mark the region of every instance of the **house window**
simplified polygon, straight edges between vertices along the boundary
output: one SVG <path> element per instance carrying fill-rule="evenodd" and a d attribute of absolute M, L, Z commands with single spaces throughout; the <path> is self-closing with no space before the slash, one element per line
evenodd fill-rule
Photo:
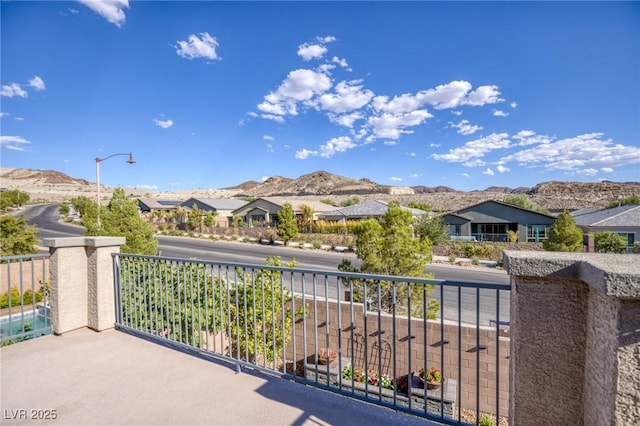
<path fill-rule="evenodd" d="M 527 242 L 539 242 L 548 239 L 548 225 L 527 225 Z"/>
<path fill-rule="evenodd" d="M 617 233 L 627 239 L 627 252 L 629 253 L 633 252 L 633 248 L 635 241 L 635 233 L 631 232 L 632 233 L 623 232 L 619 232 Z"/>
<path fill-rule="evenodd" d="M 449 236 L 460 236 L 461 234 L 461 226 L 460 224 L 454 225 L 456 224 L 452 225 L 449 225 L 448 227 L 449 229 L 448 230 Z"/>

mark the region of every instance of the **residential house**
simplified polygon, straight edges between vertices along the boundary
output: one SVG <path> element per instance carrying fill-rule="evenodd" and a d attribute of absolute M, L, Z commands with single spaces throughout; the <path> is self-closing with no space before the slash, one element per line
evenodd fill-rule
<path fill-rule="evenodd" d="M 571 213 L 574 218 L 577 225 L 582 229 L 585 234 L 594 234 L 600 232 L 614 232 L 624 236 L 627 240 L 627 251 L 632 252 L 634 244 L 640 241 L 640 205 L 625 205 L 619 207 L 600 209 L 584 209 L 575 211 Z M 587 244 L 586 251 L 591 252 L 595 251 L 594 242 L 592 238 L 586 238 Z"/>
<path fill-rule="evenodd" d="M 137 200 L 139 208 L 141 212 L 168 211 L 176 210 L 182 201 L 180 200 L 167 200 L 148 198 L 138 198 Z"/>
<path fill-rule="evenodd" d="M 307 206 L 311 208 L 313 212 L 313 220 L 317 220 L 320 214 L 334 209 L 335 207 L 318 201 L 292 198 L 270 197 L 263 197 L 248 203 L 232 212 L 232 216 L 241 216 L 247 225 L 252 226 L 276 226 L 278 221 L 278 214 L 284 205 L 288 202 L 292 207 L 297 216 L 302 216 L 302 206 Z"/>
<path fill-rule="evenodd" d="M 195 204 L 202 212 L 212 212 L 217 213 L 215 220 L 217 225 L 221 227 L 230 227 L 233 216 L 233 211 L 247 204 L 247 201 L 231 198 L 194 198 L 192 197 L 180 204 L 180 207 L 187 209 L 191 209 Z"/>
<path fill-rule="evenodd" d="M 362 203 L 333 210 L 322 213 L 321 216 L 324 220 L 331 221 L 337 221 L 358 220 L 370 218 L 379 218 L 388 212 L 389 206 L 387 202 L 376 200 L 369 200 Z M 406 207 L 402 207 L 402 209 L 410 211 L 415 218 L 429 213 L 425 211 L 418 209 Z"/>
<path fill-rule="evenodd" d="M 488 200 L 472 206 L 444 215 L 443 219 L 449 226 L 449 233 L 452 239 L 478 241 L 509 241 L 508 231 L 517 232 L 518 242 L 540 242 L 547 239 L 549 230 L 556 218 L 551 215 L 544 214 L 511 204 L 493 200 Z"/>

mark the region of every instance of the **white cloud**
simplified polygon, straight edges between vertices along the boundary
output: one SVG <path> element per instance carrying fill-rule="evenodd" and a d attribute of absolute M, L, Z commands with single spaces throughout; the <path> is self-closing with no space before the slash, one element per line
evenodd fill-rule
<path fill-rule="evenodd" d="M 345 127 L 352 128 L 355 122 L 356 121 L 364 118 L 364 113 L 357 111 L 351 113 L 338 115 L 333 114 L 329 114 L 330 120 L 335 123 Z"/>
<path fill-rule="evenodd" d="M 352 138 L 346 136 L 339 137 L 333 138 L 324 144 L 320 148 L 320 156 L 327 158 L 331 158 L 335 153 L 339 152 L 343 152 L 349 149 L 355 148 L 358 145 L 350 139 Z"/>
<path fill-rule="evenodd" d="M 454 108 L 462 104 L 463 101 L 466 94 L 471 90 L 472 86 L 469 82 L 463 81 L 452 81 L 452 82 L 429 89 L 419 93 L 418 95 L 422 101 L 431 105 L 438 109 L 443 109 Z"/>
<path fill-rule="evenodd" d="M 0 136 L 0 146 L 7 149 L 18 151 L 25 151 L 24 145 L 30 144 L 30 142 L 24 138 L 20 136 Z"/>
<path fill-rule="evenodd" d="M 463 177 L 470 178 L 471 176 L 467 173 L 466 172 L 461 174 Z"/>
<path fill-rule="evenodd" d="M 28 95 L 26 91 L 22 89 L 20 85 L 16 83 L 12 83 L 8 85 L 2 85 L 0 95 L 2 96 L 11 97 L 18 96 L 24 98 L 26 98 Z"/>
<path fill-rule="evenodd" d="M 337 58 L 339 57 L 335 56 L 332 58 L 332 62 L 339 65 L 343 68 L 344 68 L 351 73 L 352 69 L 351 66 L 350 68 L 345 58 Z"/>
<path fill-rule="evenodd" d="M 487 104 L 492 104 L 505 101 L 499 97 L 500 93 L 497 86 L 493 85 L 487 85 L 485 86 L 480 86 L 475 90 L 469 93 L 463 101 L 462 104 L 464 105 L 481 106 Z"/>
<path fill-rule="evenodd" d="M 511 171 L 510 170 L 510 169 L 502 165 L 498 165 L 496 168 L 496 169 L 499 173 L 503 173 Z"/>
<path fill-rule="evenodd" d="M 538 142 L 536 146 L 500 158 L 501 163 L 512 161 L 518 162 L 521 166 L 534 167 L 541 166 L 548 170 L 561 170 L 572 172 L 590 173 L 589 169 L 614 168 L 618 166 L 640 164 L 640 147 L 616 144 L 610 139 L 603 139 L 603 133 L 591 133 L 554 141 L 547 137 L 534 136 L 543 138 L 543 142 Z"/>
<path fill-rule="evenodd" d="M 416 157 L 416 153 L 414 152 L 407 152 L 406 155 L 412 157 Z"/>
<path fill-rule="evenodd" d="M 273 146 L 270 144 L 266 144 L 266 151 L 270 153 L 273 153 L 274 151 Z"/>
<path fill-rule="evenodd" d="M 417 178 L 422 176 L 422 173 L 413 173 L 408 176 L 411 178 Z"/>
<path fill-rule="evenodd" d="M 510 104 L 511 108 L 514 108 L 514 110 L 517 106 L 518 105 L 517 102 L 511 102 Z"/>
<path fill-rule="evenodd" d="M 9 114 L 9 113 L 4 112 L 0 112 L 0 118 L 2 118 L 10 115 Z"/>
<path fill-rule="evenodd" d="M 157 190 L 158 188 L 158 186 L 153 184 L 141 184 L 134 186 L 138 189 L 147 190 Z"/>
<path fill-rule="evenodd" d="M 126 21 L 126 16 L 124 12 L 124 8 L 129 8 L 129 4 L 128 0 L 77 0 L 103 17 L 109 22 L 114 24 L 120 28 Z"/>
<path fill-rule="evenodd" d="M 275 92 L 272 92 L 264 97 L 264 101 L 257 106 L 262 113 L 261 117 L 278 121 L 283 121 L 283 116 L 290 115 L 297 115 L 297 103 L 310 100 L 316 95 L 324 93 L 331 88 L 332 84 L 331 80 L 326 74 L 306 69 L 299 69 L 290 72 L 286 79 L 284 80 Z M 274 118 L 279 116 L 280 120 Z"/>
<path fill-rule="evenodd" d="M 36 91 L 45 90 L 46 86 L 44 82 L 39 76 L 34 76 L 29 82 L 29 86 L 33 87 Z"/>
<path fill-rule="evenodd" d="M 395 182 L 399 182 L 402 181 L 402 178 L 394 176 L 390 177 L 390 180 Z"/>
<path fill-rule="evenodd" d="M 24 121 L 24 118 L 22 117 L 15 117 L 14 120 L 17 121 Z"/>
<path fill-rule="evenodd" d="M 305 61 L 309 61 L 312 59 L 317 59 L 322 57 L 327 52 L 327 48 L 319 44 L 310 44 L 306 43 L 301 45 L 300 44 L 297 54 L 302 57 Z"/>
<path fill-rule="evenodd" d="M 433 116 L 425 110 L 416 110 L 403 114 L 397 115 L 385 113 L 380 116 L 373 116 L 368 118 L 368 124 L 372 130 L 373 137 L 381 139 L 389 139 L 394 140 L 399 139 L 402 134 L 414 133 L 410 130 L 406 130 L 407 127 L 417 126 Z"/>
<path fill-rule="evenodd" d="M 216 39 L 206 32 L 200 34 L 201 38 L 194 34 L 190 34 L 187 41 L 177 41 L 179 47 L 176 48 L 177 54 L 180 56 L 191 60 L 197 58 L 205 58 L 213 60 L 221 59 L 216 50 L 219 45 Z"/>
<path fill-rule="evenodd" d="M 274 141 L 275 139 L 274 137 L 267 135 L 263 135 L 263 139 L 265 140 Z"/>
<path fill-rule="evenodd" d="M 441 146 L 441 144 L 434 143 L 431 143 L 430 142 L 429 147 L 436 148 Z"/>
<path fill-rule="evenodd" d="M 337 40 L 337 38 L 333 36 L 326 36 L 324 37 L 317 37 L 316 39 L 320 42 L 325 44 L 333 42 Z"/>
<path fill-rule="evenodd" d="M 310 156 L 317 156 L 319 151 L 315 151 L 304 149 L 300 150 L 295 153 L 295 158 L 298 159 L 302 159 L 302 160 L 306 159 Z"/>
<path fill-rule="evenodd" d="M 363 107 L 368 104 L 374 95 L 372 91 L 363 88 L 361 84 L 361 80 L 356 80 L 352 81 L 344 81 L 340 82 L 336 85 L 333 93 L 325 93 L 319 96 L 318 103 L 322 109 L 334 113 L 346 113 Z"/>
<path fill-rule="evenodd" d="M 483 129 L 483 127 L 478 125 L 470 125 L 469 120 L 462 120 L 457 124 L 450 123 L 450 127 L 458 129 L 457 133 L 464 135 L 470 135 L 475 133 L 478 131 Z"/>
<path fill-rule="evenodd" d="M 608 167 L 604 167 L 599 170 L 603 173 L 611 173 L 615 170 L 612 168 Z"/>
<path fill-rule="evenodd" d="M 494 110 L 492 115 L 498 117 L 505 117 L 509 115 L 509 114 L 501 110 L 496 110 L 498 109 Z"/>
<path fill-rule="evenodd" d="M 453 110 L 455 111 L 451 111 L 452 114 L 457 116 L 461 116 L 463 113 L 464 112 L 457 110 Z"/>
<path fill-rule="evenodd" d="M 152 121 L 158 126 L 164 129 L 166 129 L 172 126 L 173 126 L 174 122 L 170 119 L 165 120 L 161 120 L 157 118 L 154 118 Z"/>
<path fill-rule="evenodd" d="M 598 170 L 593 168 L 587 168 L 585 169 L 577 170 L 575 173 L 579 175 L 588 176 L 595 176 L 598 172 Z"/>
<path fill-rule="evenodd" d="M 507 133 L 493 133 L 491 135 L 465 143 L 462 147 L 452 149 L 451 148 L 447 154 L 434 154 L 430 157 L 437 160 L 441 160 L 449 162 L 467 162 L 470 160 L 477 158 L 481 158 L 486 154 L 494 150 L 508 148 L 510 145 L 510 141 Z"/>
<path fill-rule="evenodd" d="M 491 168 L 487 168 L 484 172 L 481 173 L 491 176 L 493 176 L 495 174 Z"/>

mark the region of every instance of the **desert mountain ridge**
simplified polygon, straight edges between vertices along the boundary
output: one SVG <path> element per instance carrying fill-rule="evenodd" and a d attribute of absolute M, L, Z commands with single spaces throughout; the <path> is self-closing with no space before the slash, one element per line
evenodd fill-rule
<path fill-rule="evenodd" d="M 434 210 L 452 211 L 491 199 L 500 201 L 508 195 L 525 194 L 535 203 L 550 210 L 575 209 L 606 206 L 612 201 L 634 195 L 640 195 L 640 182 L 615 182 L 605 181 L 592 183 L 559 181 L 542 182 L 530 188 L 524 187 L 513 188 L 492 186 L 483 190 L 461 191 L 445 186 L 392 186 L 379 184 L 367 178 L 356 179 L 338 175 L 325 171 L 317 171 L 295 178 L 273 176 L 263 182 L 247 181 L 232 187 L 213 189 L 204 188 L 167 192 L 152 192 L 140 189 L 125 188 L 133 196 L 140 197 L 185 200 L 191 197 L 208 198 L 287 196 L 320 200 L 329 199 L 336 203 L 355 196 L 361 199 L 398 200 L 402 203 L 417 202 L 428 203 Z M 1 167 L 0 172 L 0 186 L 4 189 L 18 189 L 29 193 L 32 200 L 55 202 L 67 201 L 78 196 L 95 197 L 95 183 L 84 179 L 74 178 L 58 171 Z M 106 198 L 113 188 L 103 188 L 103 193 Z"/>

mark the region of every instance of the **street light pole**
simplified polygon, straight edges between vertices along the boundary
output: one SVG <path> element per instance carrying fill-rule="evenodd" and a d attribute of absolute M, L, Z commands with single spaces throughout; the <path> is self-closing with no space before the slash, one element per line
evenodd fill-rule
<path fill-rule="evenodd" d="M 110 158 L 117 156 L 129 156 L 127 163 L 131 164 L 135 163 L 132 156 L 132 153 L 116 153 L 103 158 L 95 157 L 96 167 L 96 179 L 97 191 L 96 195 L 97 199 L 97 221 L 98 229 L 101 230 L 100 209 L 101 205 L 100 186 L 100 163 Z"/>

